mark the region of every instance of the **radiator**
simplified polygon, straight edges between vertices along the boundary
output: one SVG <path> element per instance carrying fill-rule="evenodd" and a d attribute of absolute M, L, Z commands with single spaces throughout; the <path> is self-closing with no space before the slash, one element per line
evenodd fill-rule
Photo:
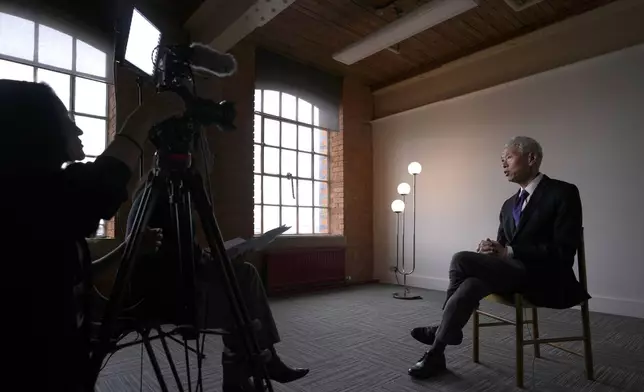
<path fill-rule="evenodd" d="M 314 249 L 308 248 L 306 249 L 295 249 L 269 252 L 264 255 L 264 263 L 267 292 L 271 294 L 288 291 L 302 291 L 327 286 L 331 286 L 345 281 L 345 248 L 320 248 Z"/>

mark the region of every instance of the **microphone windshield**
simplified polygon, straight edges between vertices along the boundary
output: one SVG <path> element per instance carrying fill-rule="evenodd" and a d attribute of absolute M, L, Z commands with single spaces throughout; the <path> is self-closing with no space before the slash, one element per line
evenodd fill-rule
<path fill-rule="evenodd" d="M 237 70 L 237 63 L 235 57 L 227 53 L 222 53 L 204 44 L 198 43 L 191 43 L 192 54 L 191 59 L 192 63 L 192 67 L 195 71 L 199 71 L 220 77 L 232 76 Z"/>

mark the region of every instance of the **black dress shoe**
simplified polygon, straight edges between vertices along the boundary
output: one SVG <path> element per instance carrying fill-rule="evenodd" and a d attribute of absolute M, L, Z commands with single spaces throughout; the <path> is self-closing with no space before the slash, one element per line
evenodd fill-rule
<path fill-rule="evenodd" d="M 435 340 L 438 327 L 436 326 L 428 326 L 426 327 L 418 327 L 414 328 L 411 332 L 411 336 L 416 340 L 427 345 L 433 345 Z M 462 331 L 458 333 L 460 334 L 445 343 L 449 345 L 458 345 L 462 343 L 463 337 Z"/>
<path fill-rule="evenodd" d="M 409 375 L 418 379 L 425 379 L 442 374 L 446 371 L 446 362 L 444 353 L 439 353 L 430 350 L 426 352 L 420 360 L 408 370 Z"/>
<path fill-rule="evenodd" d="M 414 328 L 411 332 L 411 336 L 416 340 L 427 345 L 431 345 L 435 342 L 435 337 L 438 327 L 434 326 L 429 326 L 425 327 L 418 327 Z"/>
<path fill-rule="evenodd" d="M 283 384 L 291 382 L 302 378 L 309 373 L 309 368 L 292 368 L 283 363 L 279 357 L 275 358 L 267 364 L 267 369 L 270 379 L 278 382 Z"/>

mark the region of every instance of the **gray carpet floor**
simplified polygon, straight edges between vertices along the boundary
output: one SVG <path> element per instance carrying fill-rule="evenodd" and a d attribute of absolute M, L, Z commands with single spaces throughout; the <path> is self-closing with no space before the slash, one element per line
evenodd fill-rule
<path fill-rule="evenodd" d="M 311 368 L 311 373 L 303 379 L 287 385 L 274 384 L 275 391 L 354 392 L 469 391 L 494 392 L 519 391 L 514 385 L 514 331 L 512 327 L 483 328 L 481 334 L 481 364 L 472 363 L 472 326 L 468 325 L 463 345 L 448 348 L 447 355 L 449 373 L 433 380 L 415 381 L 409 378 L 406 369 L 423 355 L 424 346 L 411 338 L 409 332 L 412 327 L 439 323 L 444 292 L 415 290 L 424 297 L 422 301 L 402 301 L 391 298 L 396 286 L 374 284 L 333 291 L 315 293 L 271 300 L 272 307 L 283 341 L 276 346 L 285 363 Z M 527 389 L 535 391 L 582 391 L 586 392 L 621 391 L 644 392 L 644 320 L 596 313 L 591 313 L 596 382 L 585 380 L 582 358 L 545 346 L 542 350 L 542 358 L 534 360 L 531 347 L 525 347 L 525 383 Z M 160 391 L 146 355 L 141 362 L 141 348 L 136 346 L 118 351 L 110 360 L 102 373 L 97 386 L 99 392 Z M 581 333 L 580 313 L 574 310 L 557 311 L 540 310 L 540 331 L 542 338 Z M 219 391 L 221 382 L 221 338 L 212 336 L 206 343 L 206 357 L 203 367 L 204 391 Z M 170 346 L 182 377 L 186 378 L 184 355 L 182 347 L 170 341 Z M 484 302 L 480 308 L 511 318 L 514 309 Z M 168 382 L 173 380 L 164 356 L 159 357 Z M 566 347 L 581 350 L 581 343 L 568 343 Z M 195 363 L 195 356 L 190 356 L 191 363 Z"/>

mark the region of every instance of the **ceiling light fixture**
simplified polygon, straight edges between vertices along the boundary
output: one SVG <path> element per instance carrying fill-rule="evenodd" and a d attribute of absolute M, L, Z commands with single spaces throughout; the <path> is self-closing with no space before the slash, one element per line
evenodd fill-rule
<path fill-rule="evenodd" d="M 388 25 L 337 53 L 332 56 L 335 60 L 348 65 L 353 64 L 380 51 L 392 46 L 421 32 L 467 11 L 478 5 L 476 0 L 435 0 L 420 7 L 414 11 Z"/>

